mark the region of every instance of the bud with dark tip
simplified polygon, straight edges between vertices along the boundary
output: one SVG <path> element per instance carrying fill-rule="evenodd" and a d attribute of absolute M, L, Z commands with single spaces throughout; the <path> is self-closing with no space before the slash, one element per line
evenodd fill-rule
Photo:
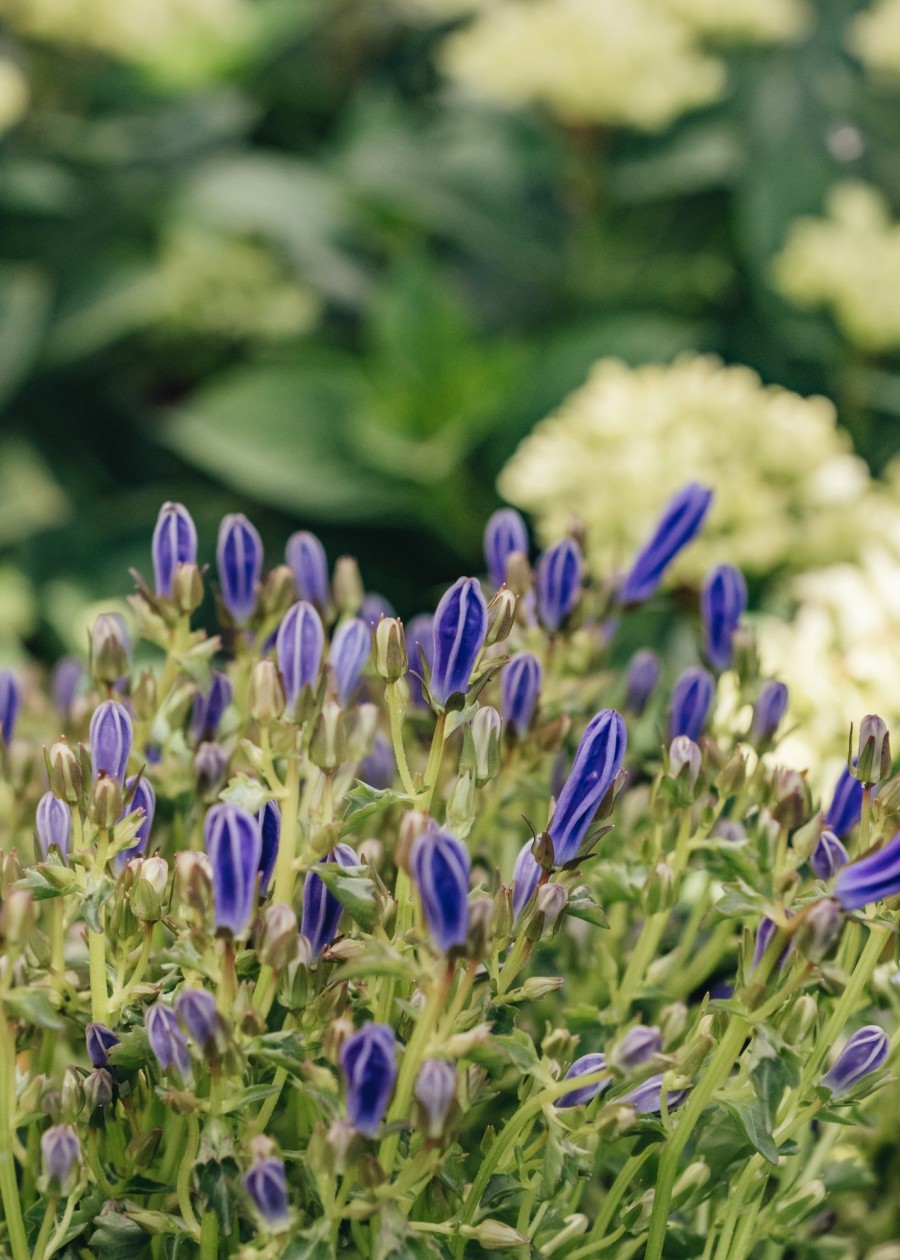
<path fill-rule="evenodd" d="M 542 679 L 541 666 L 536 656 L 528 652 L 515 655 L 503 671 L 501 677 L 502 711 L 507 727 L 520 740 L 525 738 L 531 726 L 538 701 Z"/>
<path fill-rule="evenodd" d="M 555 1105 L 558 1109 L 585 1105 L 609 1087 L 612 1081 L 612 1075 L 607 1075 L 587 1085 L 576 1088 L 556 1099 Z M 602 1053 L 588 1053 L 575 1060 L 565 1074 L 563 1080 L 576 1080 L 580 1077 L 590 1075 L 603 1071 L 606 1067 L 606 1059 Z"/>
<path fill-rule="evenodd" d="M 850 1092 L 868 1076 L 880 1069 L 887 1060 L 890 1049 L 890 1039 L 883 1029 L 875 1025 L 869 1025 L 860 1029 L 851 1036 L 831 1068 L 822 1079 L 821 1084 L 835 1096 L 840 1097 Z"/>
<path fill-rule="evenodd" d="M 119 701 L 107 700 L 98 707 L 91 718 L 89 734 L 94 777 L 105 774 L 121 783 L 124 777 L 133 742 L 133 728 L 131 718 L 126 708 Z"/>
<path fill-rule="evenodd" d="M 84 1086 L 85 1107 L 92 1123 L 96 1123 L 103 1115 L 107 1108 L 113 1104 L 117 1095 L 117 1084 L 111 1072 L 105 1068 L 97 1068 L 85 1077 Z"/>
<path fill-rule="evenodd" d="M 414 1096 L 420 1107 L 426 1137 L 433 1140 L 440 1138 L 454 1099 L 456 1087 L 456 1070 L 454 1065 L 442 1059 L 427 1059 L 422 1064 L 417 1075 L 414 1091 Z"/>
<path fill-rule="evenodd" d="M 469 727 L 473 754 L 473 768 L 476 786 L 483 786 L 497 775 L 500 769 L 500 739 L 502 728 L 502 721 L 497 710 L 489 706 L 483 706 L 478 709 Z"/>
<path fill-rule="evenodd" d="M 156 595 L 165 598 L 171 598 L 174 579 L 179 566 L 196 564 L 197 550 L 197 535 L 193 520 L 184 505 L 173 502 L 165 502 L 161 508 L 153 534 L 152 553 Z"/>
<path fill-rule="evenodd" d="M 339 705 L 345 708 L 358 686 L 372 649 L 372 632 L 368 623 L 359 618 L 352 618 L 341 623 L 334 633 L 329 653 L 329 662 L 336 680 Z"/>
<path fill-rule="evenodd" d="M 163 1072 L 173 1068 L 184 1082 L 191 1076 L 191 1065 L 187 1044 L 174 1011 L 158 1001 L 147 1010 L 145 1017 L 146 1030 L 150 1047 Z"/>
<path fill-rule="evenodd" d="M 772 809 L 772 815 L 780 825 L 789 829 L 797 827 L 809 816 L 811 809 L 811 800 L 809 788 L 805 775 L 790 768 L 779 768 L 774 777 L 773 787 L 775 800 Z"/>
<path fill-rule="evenodd" d="M 339 705 L 333 700 L 326 700 L 315 722 L 309 748 L 309 758 L 312 763 L 326 773 L 333 774 L 346 759 L 347 753 L 346 724 L 343 712 Z"/>
<path fill-rule="evenodd" d="M 823 880 L 828 880 L 834 877 L 840 869 L 848 863 L 850 859 L 846 849 L 834 832 L 826 830 L 820 836 L 818 842 L 809 859 L 810 866 L 816 875 Z"/>
<path fill-rule="evenodd" d="M 676 556 L 699 532 L 712 501 L 713 492 L 697 483 L 689 483 L 668 502 L 651 538 L 636 558 L 620 590 L 620 601 L 626 605 L 637 604 L 650 598 L 656 591 L 666 570 Z"/>
<path fill-rule="evenodd" d="M 131 643 L 124 617 L 117 613 L 105 613 L 98 616 L 90 630 L 90 659 L 92 674 L 97 682 L 111 686 L 120 678 L 127 674 L 130 666 Z"/>
<path fill-rule="evenodd" d="M 762 685 L 754 707 L 752 721 L 748 737 L 750 743 L 758 750 L 763 750 L 768 747 L 775 735 L 787 709 L 789 698 L 788 689 L 784 683 L 776 680 L 771 680 Z"/>
<path fill-rule="evenodd" d="M 95 1022 L 88 1025 L 85 1035 L 88 1056 L 93 1066 L 98 1068 L 107 1066 L 109 1052 L 115 1045 L 119 1044 L 119 1038 L 114 1032 L 102 1023 Z"/>
<path fill-rule="evenodd" d="M 691 739 L 685 735 L 679 735 L 672 740 L 668 752 L 668 771 L 671 778 L 682 781 L 692 789 L 696 786 L 702 766 L 702 754 L 698 745 Z"/>
<path fill-rule="evenodd" d="M 626 676 L 626 692 L 624 704 L 625 710 L 637 717 L 642 715 L 650 698 L 658 683 L 661 670 L 660 658 L 650 649 L 641 649 L 632 657 Z"/>
<path fill-rule="evenodd" d="M 451 833 L 431 824 L 416 840 L 410 856 L 410 870 L 418 891 L 428 929 L 439 950 L 445 953 L 455 946 L 461 946 L 465 943 L 468 924 L 468 902 L 470 859 L 465 846 Z"/>
<path fill-rule="evenodd" d="M 293 711 L 304 687 L 314 687 L 317 680 L 324 650 L 324 631 L 320 617 L 313 605 L 307 602 L 301 601 L 292 606 L 284 616 L 277 633 L 276 646 L 279 666 L 283 680 L 288 709 Z"/>
<path fill-rule="evenodd" d="M 104 830 L 111 830 L 120 818 L 123 805 L 122 789 L 118 781 L 102 773 L 94 785 L 91 801 L 91 816 L 97 827 Z"/>
<path fill-rule="evenodd" d="M 255 662 L 251 672 L 248 695 L 248 709 L 251 717 L 261 726 L 268 726 L 280 718 L 284 711 L 286 699 L 280 676 L 274 662 L 268 659 Z"/>
<path fill-rule="evenodd" d="M 556 863 L 563 864 L 575 858 L 583 840 L 602 802 L 621 767 L 627 743 L 627 735 L 624 720 L 615 710 L 602 710 L 588 724 L 579 743 L 571 771 L 560 794 L 547 832 L 552 839 Z"/>
<path fill-rule="evenodd" d="M 72 824 L 71 812 L 67 805 L 49 790 L 41 798 L 36 808 L 35 827 L 39 848 L 45 861 L 49 855 L 50 850 L 54 845 L 59 851 L 63 858 L 68 857 Z"/>
<path fill-rule="evenodd" d="M 395 1034 L 390 1027 L 382 1024 L 367 1023 L 344 1042 L 340 1051 L 340 1061 L 346 1084 L 347 1116 L 356 1129 L 368 1137 L 374 1137 L 387 1109 L 397 1075 Z"/>
<path fill-rule="evenodd" d="M 243 1177 L 244 1185 L 264 1225 L 273 1232 L 281 1232 L 289 1225 L 290 1221 L 286 1175 L 283 1160 L 270 1156 L 256 1161 Z"/>
<path fill-rule="evenodd" d="M 866 715 L 860 724 L 857 762 L 853 772 L 856 779 L 863 784 L 872 785 L 890 778 L 892 771 L 892 761 L 889 732 L 886 723 L 878 715 Z"/>
<path fill-rule="evenodd" d="M 513 508 L 502 508 L 493 513 L 487 523 L 484 533 L 484 555 L 489 576 L 495 589 L 501 587 L 505 581 L 508 556 L 515 552 L 527 554 L 529 547 L 528 531 L 522 516 Z"/>
<path fill-rule="evenodd" d="M 460 578 L 442 597 L 435 613 L 433 625 L 433 658 L 430 687 L 432 697 L 437 704 L 443 706 L 453 695 L 465 693 L 468 689 L 472 673 L 482 650 L 488 626 L 487 608 L 478 582 L 471 578 Z"/>
<path fill-rule="evenodd" d="M 573 539 L 567 538 L 543 553 L 537 565 L 536 584 L 539 616 L 542 624 L 550 633 L 555 633 L 574 610 L 581 597 L 583 563 L 580 549 Z"/>
<path fill-rule="evenodd" d="M 42 1159 L 43 1173 L 48 1182 L 55 1182 L 61 1194 L 65 1195 L 71 1190 L 80 1165 L 81 1157 L 80 1143 L 73 1128 L 66 1124 L 58 1124 L 50 1127 L 42 1134 L 40 1143 Z"/>
<path fill-rule="evenodd" d="M 328 889 L 318 874 L 313 870 L 308 873 L 304 884 L 301 927 L 302 934 L 309 941 L 313 961 L 317 961 L 324 949 L 334 941 L 338 931 L 343 910 L 342 904 Z M 341 843 L 325 858 L 325 862 L 334 862 L 345 868 L 357 865 L 357 857 L 351 846 Z"/>
<path fill-rule="evenodd" d="M 695 666 L 684 671 L 677 680 L 672 693 L 669 717 L 669 740 L 683 734 L 695 742 L 699 740 L 707 720 L 715 692 L 715 685 L 711 675 L 704 669 Z"/>
<path fill-rule="evenodd" d="M 701 594 L 701 611 L 705 634 L 705 655 L 710 664 L 718 671 L 726 670 L 731 664 L 733 657 L 733 637 L 747 605 L 747 592 L 746 583 L 740 571 L 733 566 L 725 564 L 717 567 L 711 571 L 704 582 Z"/>
<path fill-rule="evenodd" d="M 488 626 L 485 642 L 486 647 L 505 641 L 511 633 L 516 621 L 518 598 L 508 587 L 503 587 L 491 600 L 487 606 Z"/>
<path fill-rule="evenodd" d="M 204 827 L 205 845 L 212 871 L 216 926 L 240 937 L 246 929 L 253 910 L 261 851 L 261 837 L 258 821 L 240 806 L 224 803 L 213 806 L 207 814 Z"/>
<path fill-rule="evenodd" d="M 526 934 L 529 940 L 537 940 L 552 933 L 560 919 L 568 903 L 568 895 L 565 888 L 559 883 L 549 882 L 538 886 L 533 913 L 526 927 Z"/>
<path fill-rule="evenodd" d="M 329 605 L 329 584 L 327 560 L 323 545 L 316 535 L 308 531 L 298 531 L 289 537 L 285 551 L 286 561 L 292 572 L 299 599 L 312 604 L 323 614 Z"/>

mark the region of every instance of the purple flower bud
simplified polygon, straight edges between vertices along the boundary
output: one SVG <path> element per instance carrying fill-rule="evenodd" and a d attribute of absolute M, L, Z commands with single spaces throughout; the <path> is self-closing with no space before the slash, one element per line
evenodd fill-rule
<path fill-rule="evenodd" d="M 321 620 L 313 605 L 303 600 L 292 606 L 284 616 L 277 633 L 277 651 L 279 666 L 283 679 L 288 707 L 293 710 L 304 687 L 314 686 L 320 668 L 324 647 L 324 632 Z"/>
<path fill-rule="evenodd" d="M 440 1137 L 454 1098 L 456 1086 L 456 1071 L 454 1065 L 442 1059 L 427 1059 L 421 1064 L 414 1089 L 414 1096 L 421 1107 L 426 1120 L 426 1136 L 432 1139 Z"/>
<path fill-rule="evenodd" d="M 217 564 L 223 603 L 235 621 L 243 621 L 250 617 L 255 610 L 257 599 L 257 590 L 263 566 L 263 544 L 257 531 L 243 514 L 232 514 L 223 518 L 219 529 L 217 551 Z"/>
<path fill-rule="evenodd" d="M 262 1221 L 271 1229 L 277 1231 L 283 1229 L 289 1222 L 288 1192 L 285 1168 L 282 1160 L 270 1156 L 256 1161 L 244 1176 L 244 1185 Z"/>
<path fill-rule="evenodd" d="M 757 747 L 765 744 L 773 738 L 786 712 L 789 698 L 788 687 L 778 680 L 771 680 L 762 685 L 753 710 L 753 716 L 749 736 L 750 743 Z"/>
<path fill-rule="evenodd" d="M 658 683 L 661 670 L 659 658 L 651 649 L 642 649 L 635 653 L 631 660 L 626 677 L 626 693 L 624 705 L 626 711 L 638 717 L 642 715 L 650 698 Z"/>
<path fill-rule="evenodd" d="M 394 1031 L 386 1025 L 368 1022 L 343 1044 L 340 1053 L 340 1061 L 346 1084 L 348 1118 L 353 1126 L 367 1137 L 373 1137 L 387 1109 L 397 1075 Z"/>
<path fill-rule="evenodd" d="M 542 869 L 533 854 L 533 840 L 527 840 L 520 850 L 515 863 L 512 882 L 513 901 L 512 906 L 514 922 L 518 921 L 539 883 Z"/>
<path fill-rule="evenodd" d="M 8 746 L 12 739 L 20 705 L 20 687 L 13 673 L 8 670 L 0 670 L 0 733 L 4 744 Z"/>
<path fill-rule="evenodd" d="M 301 932 L 309 941 L 313 960 L 317 961 L 324 949 L 333 942 L 337 934 L 343 910 L 342 904 L 328 889 L 320 877 L 313 870 L 307 874 L 303 892 Z M 340 844 L 326 857 L 325 862 L 335 862 L 344 867 L 358 866 L 358 859 L 353 849 L 348 844 Z"/>
<path fill-rule="evenodd" d="M 204 827 L 205 845 L 212 869 L 216 927 L 226 929 L 236 936 L 241 935 L 248 925 L 254 907 L 262 844 L 259 825 L 256 819 L 241 807 L 225 803 L 213 806 L 207 814 Z"/>
<path fill-rule="evenodd" d="M 645 1064 L 662 1050 L 662 1037 L 660 1029 L 655 1026 L 639 1026 L 630 1029 L 611 1053 L 610 1061 L 621 1073 L 630 1073 Z"/>
<path fill-rule="evenodd" d="M 519 739 L 523 739 L 528 733 L 536 707 L 542 682 L 542 671 L 538 659 L 531 653 L 516 654 L 502 672 L 501 681 L 503 718 Z"/>
<path fill-rule="evenodd" d="M 610 1086 L 613 1077 L 609 1076 L 593 1083 L 574 1089 L 558 1098 L 555 1102 L 556 1108 L 565 1108 L 587 1104 Z M 588 1053 L 575 1060 L 565 1074 L 564 1080 L 574 1079 L 603 1070 L 606 1066 L 605 1056 L 601 1053 Z"/>
<path fill-rule="evenodd" d="M 831 831 L 843 840 L 860 821 L 864 791 L 863 786 L 846 768 L 838 779 L 830 805 L 825 813 L 825 819 Z"/>
<path fill-rule="evenodd" d="M 715 686 L 713 678 L 705 669 L 694 667 L 685 670 L 677 680 L 672 693 L 669 717 L 669 735 L 670 741 L 680 735 L 685 735 L 696 743 L 702 734 L 713 701 Z"/>
<path fill-rule="evenodd" d="M 87 1026 L 85 1036 L 88 1056 L 94 1068 L 103 1068 L 107 1066 L 109 1051 L 115 1046 L 119 1044 L 119 1038 L 111 1029 L 99 1022 L 93 1022 Z"/>
<path fill-rule="evenodd" d="M 823 1076 L 821 1084 L 837 1097 L 846 1094 L 868 1076 L 882 1067 L 886 1061 L 890 1050 L 890 1039 L 883 1029 L 875 1025 L 869 1025 L 860 1029 L 850 1037 L 831 1069 Z"/>
<path fill-rule="evenodd" d="M 280 809 L 276 801 L 268 801 L 257 816 L 261 838 L 261 852 L 259 865 L 260 883 L 260 896 L 265 897 L 275 867 L 279 845 L 281 825 Z"/>
<path fill-rule="evenodd" d="M 176 1012 L 178 1018 L 201 1050 L 205 1050 L 209 1043 L 215 1038 L 219 1028 L 220 1021 L 214 996 L 206 990 L 194 989 L 183 989 L 176 1000 Z"/>
<path fill-rule="evenodd" d="M 582 558 L 580 549 L 573 539 L 567 538 L 545 551 L 539 559 L 536 576 L 536 587 L 540 620 L 548 631 L 555 632 L 576 607 L 581 595 L 582 571 Z"/>
<path fill-rule="evenodd" d="M 446 952 L 465 943 L 468 924 L 468 903 L 470 860 L 467 850 L 458 838 L 432 824 L 414 843 L 410 856 L 410 871 L 416 884 L 428 929 L 439 950 Z"/>
<path fill-rule="evenodd" d="M 70 809 L 67 804 L 57 798 L 52 791 L 47 791 L 41 798 L 36 808 L 35 825 L 38 842 L 42 855 L 45 861 L 52 846 L 57 846 L 63 858 L 68 857 L 72 822 Z"/>
<path fill-rule="evenodd" d="M 327 560 L 323 545 L 316 535 L 307 531 L 299 531 L 291 536 L 286 544 L 285 559 L 293 574 L 299 599 L 312 604 L 322 613 L 327 608 L 330 598 L 330 592 Z"/>
<path fill-rule="evenodd" d="M 617 1101 L 632 1105 L 639 1114 L 659 1114 L 662 1108 L 662 1091 L 663 1073 L 650 1078 L 622 1097 Z M 670 1112 L 682 1104 L 690 1092 L 689 1088 L 669 1090 L 666 1102 L 667 1108 Z"/>
<path fill-rule="evenodd" d="M 210 686 L 205 694 L 199 693 L 195 694 L 191 724 L 191 734 L 195 743 L 215 739 L 223 714 L 232 701 L 233 695 L 232 685 L 226 674 L 218 670 L 212 670 Z"/>
<path fill-rule="evenodd" d="M 834 895 L 845 911 L 857 909 L 900 893 L 900 831 L 883 847 L 840 869 L 835 882 Z"/>
<path fill-rule="evenodd" d="M 498 588 L 505 583 L 507 558 L 515 551 L 527 555 L 529 550 L 529 535 L 524 520 L 516 510 L 511 508 L 504 508 L 494 512 L 487 522 L 484 533 L 484 553 L 488 572 L 493 586 Z"/>
<path fill-rule="evenodd" d="M 184 1082 L 191 1075 L 191 1066 L 186 1039 L 179 1025 L 174 1011 L 160 1002 L 157 1002 L 146 1011 L 145 1022 L 149 1044 L 162 1070 L 166 1071 L 173 1067 Z"/>
<path fill-rule="evenodd" d="M 669 501 L 650 540 L 638 555 L 620 590 L 620 602 L 626 605 L 637 604 L 650 598 L 658 588 L 666 569 L 675 557 L 699 532 L 712 500 L 713 491 L 696 483 L 688 483 Z"/>
<path fill-rule="evenodd" d="M 206 741 L 200 744 L 194 757 L 193 767 L 196 778 L 198 792 L 202 798 L 216 797 L 225 779 L 228 766 L 228 757 L 223 747 L 216 742 Z"/>
<path fill-rule="evenodd" d="M 778 930 L 778 925 L 770 917 L 764 917 L 760 922 L 756 936 L 751 967 L 755 969 L 761 962 Z M 786 943 L 775 964 L 775 970 L 782 970 L 788 956 L 793 948 L 793 939 Z"/>
<path fill-rule="evenodd" d="M 425 701 L 422 689 L 422 680 L 425 676 L 425 664 L 430 670 L 434 655 L 434 618 L 432 614 L 424 613 L 413 617 L 406 626 L 406 638 L 409 668 L 407 679 L 411 702 L 418 707 L 425 707 Z"/>
<path fill-rule="evenodd" d="M 52 695 L 54 704 L 60 714 L 68 721 L 80 686 L 85 673 L 84 666 L 76 657 L 62 657 L 54 668 L 52 678 Z"/>
<path fill-rule="evenodd" d="M 334 633 L 329 654 L 329 660 L 338 684 L 338 700 L 341 706 L 346 706 L 358 684 L 370 655 L 372 644 L 372 632 L 368 623 L 357 617 L 342 623 Z"/>
<path fill-rule="evenodd" d="M 43 1134 L 40 1141 L 44 1176 L 49 1180 L 54 1178 L 61 1186 L 65 1186 L 81 1157 L 80 1143 L 73 1128 L 69 1125 L 60 1124 L 49 1127 Z"/>
<path fill-rule="evenodd" d="M 184 505 L 173 502 L 165 502 L 161 508 L 153 534 L 152 551 L 156 594 L 165 598 L 171 598 L 174 577 L 179 565 L 196 563 L 197 553 L 197 535 L 193 520 Z"/>
<path fill-rule="evenodd" d="M 615 710 L 607 709 L 598 713 L 587 726 L 578 745 L 572 769 L 560 794 L 548 830 L 553 842 L 556 863 L 562 864 L 574 859 L 601 803 L 621 767 L 627 744 L 626 726 L 622 718 Z"/>
<path fill-rule="evenodd" d="M 381 618 L 396 618 L 396 612 L 389 600 L 378 592 L 366 592 L 359 610 L 359 617 L 368 625 L 377 625 Z"/>
<path fill-rule="evenodd" d="M 827 830 L 821 834 L 814 850 L 809 859 L 810 866 L 816 875 L 823 880 L 828 880 L 834 877 L 840 869 L 850 861 L 847 851 L 835 833 Z"/>
<path fill-rule="evenodd" d="M 358 778 L 364 783 L 376 789 L 383 790 L 391 786 L 394 780 L 396 768 L 393 750 L 389 739 L 382 732 L 376 733 L 373 751 L 360 762 L 357 773 Z"/>
<path fill-rule="evenodd" d="M 118 870 L 122 869 L 130 859 L 146 852 L 148 842 L 155 815 L 156 802 L 155 791 L 147 779 L 142 776 L 138 782 L 131 801 L 123 811 L 121 817 L 124 818 L 139 809 L 143 810 L 144 817 L 139 826 L 136 835 L 136 844 L 115 856 L 115 865 Z M 126 791 L 131 791 L 135 784 L 135 776 L 131 776 L 125 783 Z"/>
<path fill-rule="evenodd" d="M 444 595 L 438 605 L 433 622 L 433 653 L 431 683 L 431 695 L 439 705 L 445 705 L 450 696 L 467 691 L 472 673 L 483 646 L 488 626 L 487 607 L 479 584 L 474 578 L 460 578 Z"/>
<path fill-rule="evenodd" d="M 706 636 L 705 651 L 707 659 L 716 670 L 725 670 L 731 665 L 733 654 L 733 636 L 747 605 L 747 589 L 743 574 L 732 565 L 721 565 L 711 571 L 704 582 L 701 594 L 701 612 Z"/>
<path fill-rule="evenodd" d="M 89 733 L 94 778 L 104 773 L 122 783 L 133 744 L 133 727 L 130 715 L 123 705 L 117 701 L 107 700 L 98 707 L 91 718 Z"/>

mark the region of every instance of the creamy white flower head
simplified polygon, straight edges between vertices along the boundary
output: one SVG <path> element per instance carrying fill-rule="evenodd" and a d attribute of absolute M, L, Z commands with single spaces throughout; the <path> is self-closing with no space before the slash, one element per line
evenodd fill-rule
<path fill-rule="evenodd" d="M 21 120 L 27 109 L 29 101 L 29 89 L 27 80 L 17 65 L 8 58 L 1 58 L 0 63 L 0 132 L 5 132 Z"/>
<path fill-rule="evenodd" d="M 859 14 L 850 26 L 848 44 L 872 73 L 894 80 L 900 79 L 900 0 L 877 0 Z"/>
<path fill-rule="evenodd" d="M 503 497 L 536 515 L 543 540 L 562 537 L 574 512 L 587 522 L 589 554 L 595 567 L 625 566 L 646 538 L 668 497 L 687 482 L 696 480 L 713 488 L 716 495 L 703 532 L 678 561 L 676 575 L 697 578 L 713 563 L 728 561 L 748 572 L 767 573 L 781 566 L 800 567 L 856 555 L 856 540 L 847 522 L 871 491 L 867 466 L 852 453 L 848 436 L 837 428 L 834 406 L 823 397 L 803 398 L 777 386 L 764 386 L 752 369 L 725 365 L 711 356 L 685 356 L 670 364 L 631 368 L 617 360 L 600 360 L 587 381 L 525 439 L 499 478 Z"/>
<path fill-rule="evenodd" d="M 886 201 L 878 190 L 860 183 L 846 182 L 833 189 L 826 202 L 826 218 L 802 218 L 791 226 L 784 248 L 775 261 L 774 277 L 777 288 L 798 306 L 828 310 L 850 340 L 871 352 L 900 347 L 900 223 L 891 220 Z"/>
<path fill-rule="evenodd" d="M 480 10 L 473 22 L 446 40 L 441 61 L 447 74 L 476 95 L 509 107 L 540 103 L 567 124 L 616 123 L 651 130 L 661 129 L 681 114 L 715 99 L 724 87 L 725 71 L 722 63 L 699 48 L 689 27 L 657 0 L 500 0 Z"/>
<path fill-rule="evenodd" d="M 788 41 L 801 36 L 808 28 L 811 15 L 808 5 L 801 0 L 727 0 L 726 4 L 718 0 L 662 0 L 663 5 L 687 23 L 702 36 L 716 41 L 740 43 L 770 43 Z"/>

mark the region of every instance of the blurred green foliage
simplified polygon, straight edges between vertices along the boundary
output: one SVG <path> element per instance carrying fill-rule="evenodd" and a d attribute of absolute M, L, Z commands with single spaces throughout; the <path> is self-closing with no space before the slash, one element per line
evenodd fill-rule
<path fill-rule="evenodd" d="M 829 187 L 850 175 L 868 180 L 900 206 L 898 95 L 870 80 L 846 49 L 846 26 L 858 4 L 819 0 L 811 33 L 798 44 L 729 52 L 729 87 L 722 101 L 657 134 L 561 126 L 537 110 L 506 114 L 462 98 L 438 73 L 434 54 L 449 26 L 407 21 L 384 0 L 262 0 L 250 6 L 253 35 L 231 43 L 175 39 L 143 59 L 26 32 L 13 4 L 4 46 L 28 79 L 31 103 L 0 151 L 0 407 L 0 547 L 36 586 L 2 602 L 38 651 L 53 653 L 69 635 L 73 572 L 93 595 L 122 591 L 125 566 L 148 567 L 149 536 L 160 501 L 178 497 L 190 505 L 210 558 L 219 516 L 243 507 L 271 540 L 303 525 L 320 531 L 330 553 L 358 552 L 368 581 L 407 614 L 417 611 L 424 588 L 480 566 L 480 524 L 495 502 L 495 476 L 521 436 L 583 378 L 593 360 L 612 353 L 633 363 L 669 359 L 683 349 L 711 349 L 791 388 L 834 396 L 859 448 L 876 468 L 900 447 L 900 362 L 860 359 L 827 318 L 792 311 L 771 288 L 771 263 L 797 215 L 819 212 Z"/>

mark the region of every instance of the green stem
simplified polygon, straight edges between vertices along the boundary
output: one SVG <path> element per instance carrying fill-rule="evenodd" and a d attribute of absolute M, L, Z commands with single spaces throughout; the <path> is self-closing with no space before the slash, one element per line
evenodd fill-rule
<path fill-rule="evenodd" d="M 616 1177 L 605 1198 L 601 1209 L 590 1232 L 589 1240 L 592 1245 L 604 1237 L 613 1219 L 616 1210 L 625 1192 L 640 1170 L 654 1152 L 654 1148 L 650 1146 L 643 1151 L 628 1158 Z M 582 1253 L 576 1252 L 576 1256 Z"/>
<path fill-rule="evenodd" d="M 0 1197 L 7 1226 L 12 1260 L 30 1260 L 31 1255 L 27 1242 L 16 1172 L 13 1150 L 15 1107 L 15 1025 L 8 1022 L 4 1010 L 0 1004 Z"/>
<path fill-rule="evenodd" d="M 286 793 L 282 811 L 281 831 L 274 875 L 273 904 L 292 905 L 295 874 L 294 867 L 299 829 L 300 773 L 299 754 L 293 753 L 290 757 L 287 770 Z M 252 1007 L 266 1017 L 276 994 L 275 973 L 270 965 L 264 964 L 261 968 L 252 999 Z"/>
<path fill-rule="evenodd" d="M 198 1234 L 200 1230 L 190 1198 L 190 1183 L 199 1146 L 199 1121 L 195 1112 L 188 1117 L 188 1139 L 187 1148 L 178 1172 L 177 1183 L 177 1190 L 179 1206 L 185 1225 L 192 1234 Z"/>
<path fill-rule="evenodd" d="M 440 770 L 444 744 L 446 724 L 446 714 L 442 713 L 438 716 L 427 763 L 424 780 L 424 799 L 421 807 L 426 812 L 430 810 L 434 793 Z"/>
<path fill-rule="evenodd" d="M 219 1238 L 218 1219 L 214 1210 L 204 1213 L 201 1221 L 200 1244 L 200 1255 L 199 1260 L 217 1260 L 219 1245 Z"/>
<path fill-rule="evenodd" d="M 415 796 L 415 787 L 409 768 L 404 744 L 402 727 L 403 719 L 403 710 L 397 684 L 390 681 L 386 687 L 386 695 L 389 713 L 391 738 L 395 757 L 404 789 L 409 796 Z"/>
<path fill-rule="evenodd" d="M 58 1198 L 54 1196 L 48 1199 L 39 1233 L 34 1247 L 33 1260 L 44 1260 L 48 1241 L 55 1221 L 55 1216 L 58 1203 Z"/>

